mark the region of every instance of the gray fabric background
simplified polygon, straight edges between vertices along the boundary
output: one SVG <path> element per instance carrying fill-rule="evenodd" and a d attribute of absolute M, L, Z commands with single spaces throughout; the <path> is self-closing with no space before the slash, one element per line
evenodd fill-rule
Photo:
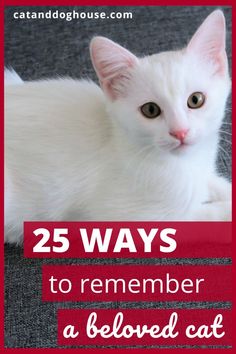
<path fill-rule="evenodd" d="M 89 7 L 66 7 L 62 8 L 50 7 L 13 8 L 9 6 L 5 13 L 5 65 L 13 67 L 21 76 L 25 80 L 67 75 L 71 77 L 96 79 L 89 57 L 89 42 L 93 35 L 101 35 L 106 36 L 126 47 L 137 55 L 151 54 L 160 51 L 180 48 L 184 46 L 205 17 L 216 8 L 212 7 Z M 24 260 L 21 248 L 5 245 L 5 347 L 56 347 L 56 308 L 91 308 L 96 307 L 109 308 L 126 308 L 131 307 L 144 308 L 213 308 L 230 308 L 230 303 L 117 303 L 72 303 L 64 304 L 42 303 L 41 298 L 41 265 L 47 263 L 60 263 L 69 264 L 88 263 L 90 260 Z M 75 20 L 68 22 L 64 20 L 14 20 L 12 15 L 14 11 L 24 11 L 28 10 L 47 11 L 50 9 L 68 11 L 75 9 L 79 11 L 133 11 L 133 20 Z M 231 179 L 231 146 L 230 141 L 231 123 L 231 100 L 228 101 L 225 123 L 221 129 L 228 132 L 222 134 L 222 138 L 218 161 L 219 172 Z M 231 259 L 153 260 L 91 260 L 90 264 L 114 264 L 123 263 L 154 264 L 158 265 L 169 264 L 231 264 Z M 227 49 L 231 68 L 231 7 L 223 7 L 227 22 Z"/>

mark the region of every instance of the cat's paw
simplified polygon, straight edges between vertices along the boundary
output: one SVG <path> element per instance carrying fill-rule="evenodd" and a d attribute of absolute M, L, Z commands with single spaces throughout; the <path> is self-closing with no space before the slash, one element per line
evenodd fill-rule
<path fill-rule="evenodd" d="M 201 221 L 232 221 L 232 204 L 231 200 L 225 200 L 227 201 L 222 201 L 214 202 L 203 204 L 196 214 L 196 220 Z"/>
<path fill-rule="evenodd" d="M 211 202 L 226 201 L 231 201 L 232 197 L 232 185 L 229 181 L 222 177 L 216 176 L 212 176 L 210 179 L 208 184 L 209 188 L 209 199 Z"/>

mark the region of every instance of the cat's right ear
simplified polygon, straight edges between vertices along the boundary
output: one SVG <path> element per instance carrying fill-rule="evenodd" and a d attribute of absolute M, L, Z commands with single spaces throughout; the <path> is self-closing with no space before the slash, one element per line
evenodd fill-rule
<path fill-rule="evenodd" d="M 92 62 L 95 70 L 99 79 L 101 87 L 110 99 L 114 100 L 121 96 L 125 94 L 124 92 L 125 84 L 129 78 L 129 69 L 136 65 L 138 61 L 137 57 L 127 50 L 119 45 L 108 39 L 104 37 L 94 37 L 91 42 L 90 47 L 90 53 Z"/>
<path fill-rule="evenodd" d="M 226 35 L 225 24 L 225 18 L 223 12 L 220 10 L 215 10 L 209 15 L 201 25 L 193 36 L 189 43 L 187 47 L 187 52 L 193 53 L 195 56 L 199 56 L 201 59 L 206 61 L 214 65 L 214 73 L 223 74 L 227 73 L 228 65 L 227 58 L 225 48 L 225 39 Z"/>

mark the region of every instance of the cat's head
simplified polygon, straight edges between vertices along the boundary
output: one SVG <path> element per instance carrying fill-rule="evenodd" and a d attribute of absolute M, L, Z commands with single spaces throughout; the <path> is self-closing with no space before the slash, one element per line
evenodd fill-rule
<path fill-rule="evenodd" d="M 102 88 L 108 99 L 108 108 L 113 117 L 122 129 L 132 138 L 141 145 L 149 143 L 167 152 L 177 154 L 210 139 L 217 134 L 222 121 L 226 102 L 231 86 L 228 70 L 228 64 L 225 49 L 225 20 L 222 11 L 217 10 L 210 14 L 198 29 L 184 50 L 165 52 L 145 57 L 138 58 L 127 50 L 115 43 L 103 37 L 95 37 L 91 42 L 91 58 Z"/>

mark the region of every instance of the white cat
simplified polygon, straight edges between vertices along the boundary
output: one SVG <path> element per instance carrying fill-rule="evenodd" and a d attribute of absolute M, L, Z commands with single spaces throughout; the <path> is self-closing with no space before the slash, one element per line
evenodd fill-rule
<path fill-rule="evenodd" d="M 22 223 L 26 220 L 159 220 L 231 220 L 231 184 L 217 175 L 215 165 L 220 129 L 226 102 L 231 86 L 225 49 L 225 22 L 223 13 L 216 9 L 201 25 L 185 49 L 157 54 L 139 59 L 121 46 L 103 37 L 94 37 L 91 43 L 91 56 L 102 90 L 95 83 L 67 78 L 20 83 L 20 78 L 14 73 L 7 72 L 5 96 L 6 146 L 6 191 L 5 200 L 6 222 L 6 241 L 20 243 L 22 239 Z"/>

